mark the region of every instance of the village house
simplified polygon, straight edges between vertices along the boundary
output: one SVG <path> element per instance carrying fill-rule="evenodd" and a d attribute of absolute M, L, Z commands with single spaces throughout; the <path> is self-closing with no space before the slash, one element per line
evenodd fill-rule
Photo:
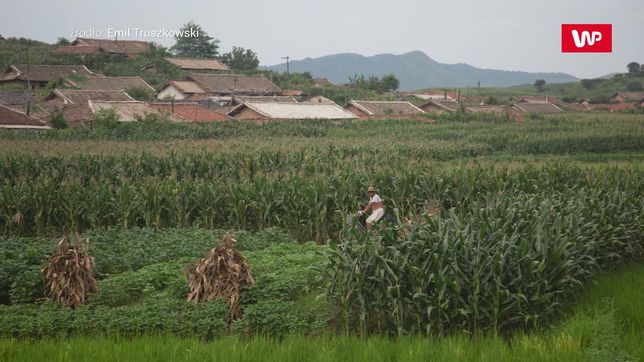
<path fill-rule="evenodd" d="M 576 103 L 562 103 L 561 106 L 562 107 L 567 110 L 574 111 L 584 112 L 593 110 L 593 106 L 586 100 L 582 100 Z"/>
<path fill-rule="evenodd" d="M 94 76 L 94 73 L 83 65 L 35 65 L 15 64 L 9 66 L 0 77 L 0 85 L 9 85 L 14 84 L 26 87 L 28 82 L 32 90 L 37 90 L 46 86 L 49 82 L 70 77 L 85 77 Z"/>
<path fill-rule="evenodd" d="M 200 87 L 197 83 L 191 80 L 170 80 L 162 86 L 157 95 L 157 99 L 164 100 L 168 100 L 172 99 L 177 100 L 184 100 L 203 99 L 206 94 L 206 91 Z"/>
<path fill-rule="evenodd" d="M 410 95 L 417 98 L 418 98 L 424 101 L 435 100 L 450 100 L 454 101 L 458 97 L 453 93 L 445 90 L 443 91 L 429 91 L 422 93 L 414 93 Z"/>
<path fill-rule="evenodd" d="M 285 120 L 308 119 L 326 119 L 330 120 L 351 119 L 355 119 L 359 117 L 335 104 L 321 103 L 297 103 L 285 102 L 259 103 L 245 102 L 232 110 L 228 115 L 237 119 L 260 120 Z"/>
<path fill-rule="evenodd" d="M 139 56 L 148 52 L 151 50 L 151 45 L 149 42 L 128 40 L 106 39 L 76 38 L 70 45 L 60 47 L 55 50 L 55 53 L 64 54 L 94 55 L 99 53 L 116 54 L 120 54 L 132 58 Z"/>
<path fill-rule="evenodd" d="M 460 104 L 456 101 L 452 99 L 444 99 L 442 100 L 430 99 L 418 107 L 427 113 L 441 114 L 446 113 L 451 113 L 456 112 L 460 109 Z"/>
<path fill-rule="evenodd" d="M 550 103 L 559 106 L 562 102 L 558 98 L 546 95 L 541 96 L 519 96 L 511 97 L 510 100 L 519 103 Z"/>
<path fill-rule="evenodd" d="M 505 115 L 509 115 L 511 111 L 510 107 L 502 105 L 472 105 L 474 106 L 469 106 L 465 108 L 465 112 L 470 113 L 480 113 L 493 114 L 499 116 Z"/>
<path fill-rule="evenodd" d="M 404 116 L 412 116 L 426 113 L 422 110 L 409 102 L 403 101 L 373 101 L 351 100 L 343 107 L 347 110 L 361 118 L 399 117 Z"/>
<path fill-rule="evenodd" d="M 30 93 L 20 91 L 22 92 L 0 92 L 0 104 L 11 107 L 27 105 L 28 101 L 32 101 L 33 103 L 34 97 L 29 94 Z"/>
<path fill-rule="evenodd" d="M 229 67 L 222 63 L 216 59 L 210 58 L 174 58 L 167 57 L 165 60 L 183 70 L 193 73 L 225 72 L 230 71 Z"/>
<path fill-rule="evenodd" d="M 562 112 L 561 108 L 554 104 L 549 102 L 544 102 L 529 101 L 525 102 L 521 102 L 513 104 L 513 108 L 519 112 L 524 113 L 547 114 L 553 114 Z"/>
<path fill-rule="evenodd" d="M 609 100 L 613 103 L 641 103 L 644 99 L 644 92 L 618 92 L 613 95 Z"/>
<path fill-rule="evenodd" d="M 7 129 L 41 130 L 51 129 L 51 127 L 44 122 L 12 108 L 0 104 L 0 128 Z"/>
<path fill-rule="evenodd" d="M 191 73 L 186 80 L 170 80 L 158 91 L 157 99 L 174 99 L 178 100 L 191 99 L 204 99 L 204 97 L 230 97 L 236 95 L 259 96 L 275 96 L 281 94 L 281 89 L 263 76 L 259 75 L 206 74 Z"/>
<path fill-rule="evenodd" d="M 299 103 L 294 97 L 290 96 L 245 96 L 237 95 L 232 97 L 232 102 L 230 103 L 234 106 L 247 102 L 254 103 Z"/>
<path fill-rule="evenodd" d="M 334 104 L 336 103 L 332 100 L 326 97 L 319 95 L 317 96 L 307 97 L 303 99 L 302 98 L 302 102 L 315 103 L 323 103 Z"/>
<path fill-rule="evenodd" d="M 106 101 L 87 101 L 93 113 L 95 113 L 105 109 L 115 109 L 119 117 L 121 122 L 133 122 L 139 120 L 137 119 L 148 114 L 156 114 L 164 117 L 168 117 L 168 120 L 176 122 L 182 122 L 181 118 L 175 116 L 157 109 L 143 102 L 131 101 L 124 102 Z"/>
<path fill-rule="evenodd" d="M 94 90 L 123 91 L 138 89 L 143 90 L 151 94 L 155 94 L 155 89 L 146 82 L 141 77 L 118 77 L 96 76 L 89 76 L 87 77 L 80 77 L 72 79 L 66 79 L 66 82 L 69 86 L 77 88 L 81 90 Z"/>
<path fill-rule="evenodd" d="M 168 113 L 180 118 L 186 122 L 204 122 L 223 121 L 231 118 L 224 113 L 218 112 L 206 106 L 193 102 L 160 102 L 149 104 L 151 107 L 163 112 Z"/>
<path fill-rule="evenodd" d="M 99 101 L 133 101 L 135 100 L 122 90 L 112 91 L 114 90 L 86 90 L 64 89 L 54 89 L 50 94 L 45 97 L 43 101 L 38 103 L 38 106 L 50 114 L 63 111 L 65 108 L 88 103 L 86 102 L 92 100 Z"/>

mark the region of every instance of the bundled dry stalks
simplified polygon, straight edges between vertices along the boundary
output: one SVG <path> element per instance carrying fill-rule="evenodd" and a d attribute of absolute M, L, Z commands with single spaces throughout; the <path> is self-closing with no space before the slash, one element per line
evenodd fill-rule
<path fill-rule="evenodd" d="M 45 284 L 45 296 L 63 306 L 68 306 L 77 307 L 85 303 L 86 299 L 89 294 L 98 290 L 97 282 L 94 276 L 93 269 L 95 265 L 95 259 L 89 255 L 88 249 L 89 247 L 88 241 L 77 234 L 71 241 L 72 237 L 67 236 L 61 239 L 54 253 L 49 259 L 49 263 L 42 271 L 42 277 Z"/>
<path fill-rule="evenodd" d="M 206 302 L 218 297 L 222 297 L 228 300 L 231 320 L 240 316 L 239 301 L 241 289 L 244 285 L 251 285 L 255 283 L 251 270 L 245 258 L 234 248 L 237 241 L 230 234 L 226 234 L 222 242 L 222 246 L 213 249 L 203 258 L 188 266 L 185 273 L 189 283 L 188 301 Z"/>

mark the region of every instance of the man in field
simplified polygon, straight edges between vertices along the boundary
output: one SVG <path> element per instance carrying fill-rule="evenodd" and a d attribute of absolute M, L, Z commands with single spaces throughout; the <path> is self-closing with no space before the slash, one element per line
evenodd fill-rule
<path fill-rule="evenodd" d="M 373 186 L 369 186 L 367 192 L 369 196 L 370 200 L 366 207 L 358 212 L 359 216 L 363 214 L 370 210 L 371 210 L 371 214 L 366 220 L 366 224 L 367 230 L 371 230 L 372 226 L 384 216 L 384 209 L 383 202 L 379 195 L 376 194 L 376 190 Z"/>

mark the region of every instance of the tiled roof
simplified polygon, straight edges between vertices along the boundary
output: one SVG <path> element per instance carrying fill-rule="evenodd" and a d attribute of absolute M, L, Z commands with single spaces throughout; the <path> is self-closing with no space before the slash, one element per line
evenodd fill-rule
<path fill-rule="evenodd" d="M 151 103 L 150 106 L 160 111 L 171 113 L 179 117 L 188 122 L 199 122 L 220 121 L 228 119 L 230 118 L 224 114 L 215 111 L 210 108 L 197 103 L 173 103 Z"/>
<path fill-rule="evenodd" d="M 230 111 L 229 115 L 233 116 L 241 111 L 245 107 L 249 108 L 267 119 L 353 119 L 358 117 L 354 114 L 334 104 L 322 103 L 286 103 L 282 102 L 268 103 L 255 103 L 247 102 Z"/>
<path fill-rule="evenodd" d="M 141 88 L 151 92 L 155 91 L 153 87 L 152 87 L 141 78 L 139 77 L 115 77 L 94 76 L 90 77 L 84 77 L 67 81 L 72 85 L 82 90 L 126 90 L 134 88 Z"/>
<path fill-rule="evenodd" d="M 147 114 L 163 114 L 159 111 L 143 102 L 117 102 L 95 101 L 88 101 L 93 112 L 97 112 L 103 109 L 109 109 L 114 108 L 118 113 L 122 122 L 128 122 L 137 121 L 137 117 L 141 117 Z M 171 116 L 171 120 L 175 121 L 179 121 L 181 120 Z"/>
<path fill-rule="evenodd" d="M 108 101 L 133 101 L 135 100 L 123 91 L 99 90 L 84 90 L 62 89 L 55 89 L 48 98 L 50 99 L 58 96 L 69 104 L 76 104 L 85 103 L 89 100 Z"/>
<path fill-rule="evenodd" d="M 29 94 L 25 92 L 0 92 L 0 103 L 9 106 L 16 105 L 20 105 L 27 104 L 30 98 Z"/>
<path fill-rule="evenodd" d="M 352 100 L 348 103 L 356 107 L 369 115 L 404 115 L 421 114 L 425 112 L 409 102 L 401 101 L 366 101 Z"/>
<path fill-rule="evenodd" d="M 560 108 L 553 104 L 548 102 L 537 103 L 529 102 L 522 102 L 514 104 L 514 108 L 522 112 L 529 113 L 557 113 L 562 112 Z"/>
<path fill-rule="evenodd" d="M 14 79 L 35 81 L 42 82 L 46 82 L 67 77 L 72 75 L 77 76 L 93 76 L 94 74 L 83 65 L 38 65 L 32 64 L 28 65 L 22 64 L 14 64 L 9 67 L 5 73 L 4 77 L 0 76 L 0 80 L 10 80 Z"/>
<path fill-rule="evenodd" d="M 102 50 L 109 53 L 113 53 L 131 55 L 140 55 L 149 51 L 151 47 L 149 42 L 141 41 L 124 40 L 104 39 L 78 38 L 72 42 L 70 46 L 75 46 L 79 45 L 86 46 L 98 46 Z"/>
<path fill-rule="evenodd" d="M 165 60 L 182 69 L 187 70 L 229 70 L 228 66 L 220 62 L 216 59 L 204 58 L 171 58 L 169 57 Z"/>
<path fill-rule="evenodd" d="M 208 74 L 190 73 L 189 78 L 196 82 L 203 89 L 208 93 L 225 94 L 232 94 L 265 95 L 273 95 L 281 93 L 281 89 L 274 84 L 269 80 L 263 76 L 259 75 L 242 75 L 220 74 Z"/>
<path fill-rule="evenodd" d="M 21 129 L 49 129 L 50 127 L 44 123 L 29 116 L 22 112 L 13 109 L 4 105 L 0 105 L 0 128 Z"/>

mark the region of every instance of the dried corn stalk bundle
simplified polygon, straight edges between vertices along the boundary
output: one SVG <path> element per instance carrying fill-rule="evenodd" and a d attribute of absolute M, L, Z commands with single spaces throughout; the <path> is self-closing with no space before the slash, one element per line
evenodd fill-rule
<path fill-rule="evenodd" d="M 230 311 L 230 318 L 235 319 L 240 315 L 239 300 L 241 289 L 244 285 L 252 285 L 255 281 L 247 261 L 235 248 L 236 241 L 230 234 L 226 234 L 222 242 L 222 246 L 213 249 L 203 258 L 188 266 L 185 273 L 189 283 L 188 301 L 206 302 L 218 297 L 222 297 L 228 300 Z"/>
<path fill-rule="evenodd" d="M 77 307 L 85 303 L 86 299 L 89 294 L 98 290 L 97 282 L 94 276 L 93 269 L 95 265 L 95 259 L 89 255 L 88 248 L 88 241 L 77 234 L 72 242 L 71 237 L 67 236 L 61 239 L 54 253 L 49 259 L 49 263 L 42 271 L 42 275 L 45 286 L 45 297 L 56 301 L 59 305 Z"/>

